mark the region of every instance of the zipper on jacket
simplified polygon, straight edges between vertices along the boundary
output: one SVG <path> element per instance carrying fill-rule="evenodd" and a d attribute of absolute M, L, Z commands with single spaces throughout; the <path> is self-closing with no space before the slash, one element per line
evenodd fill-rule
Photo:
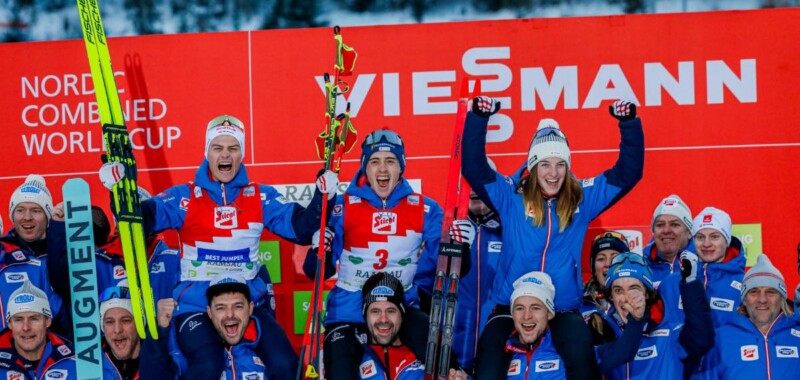
<path fill-rule="evenodd" d="M 232 380 L 233 380 L 237 379 L 236 370 L 234 359 L 234 357 L 232 353 L 232 347 L 225 348 L 227 355 L 228 353 L 230 366 L 232 373 Z"/>
<path fill-rule="evenodd" d="M 545 271 L 546 255 L 549 245 L 551 237 L 552 223 L 552 218 L 551 214 L 552 206 L 552 199 L 548 199 L 547 202 L 548 207 L 547 212 L 547 234 L 545 246 L 542 255 L 540 271 Z"/>
<path fill-rule="evenodd" d="M 385 379 L 393 379 L 392 376 L 392 369 L 390 365 L 389 358 L 389 352 L 388 347 L 385 346 L 383 347 L 385 364 L 384 365 L 385 369 L 384 373 L 385 375 Z M 385 206 L 385 202 L 384 200 L 384 204 Z"/>
<path fill-rule="evenodd" d="M 223 202 L 223 206 L 227 206 L 226 193 L 225 186 L 224 188 L 224 183 L 220 182 L 221 192 Z"/>

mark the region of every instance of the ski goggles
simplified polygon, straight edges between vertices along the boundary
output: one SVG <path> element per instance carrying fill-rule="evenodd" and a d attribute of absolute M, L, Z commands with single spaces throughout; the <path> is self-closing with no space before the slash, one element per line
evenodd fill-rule
<path fill-rule="evenodd" d="M 597 235 L 593 240 L 592 244 L 594 245 L 596 243 L 600 240 L 606 238 L 612 238 L 621 240 L 627 244 L 627 240 L 625 236 L 622 234 L 616 231 L 608 231 Z"/>
<path fill-rule="evenodd" d="M 207 130 L 210 130 L 222 126 L 224 126 L 226 122 L 231 126 L 235 127 L 239 129 L 244 130 L 243 126 L 244 124 L 237 118 L 233 116 L 227 115 L 222 115 L 213 119 L 209 122 Z"/>
<path fill-rule="evenodd" d="M 396 132 L 386 129 L 380 129 L 372 132 L 366 136 L 362 145 L 372 145 L 380 143 L 387 143 L 399 146 L 404 146 L 403 142 L 401 138 Z"/>
<path fill-rule="evenodd" d="M 621 264 L 625 261 L 635 264 L 643 265 L 644 266 L 648 266 L 648 265 L 643 256 L 637 254 L 632 252 L 628 252 L 626 253 L 622 253 L 616 256 L 612 259 L 611 266 Z"/>
<path fill-rule="evenodd" d="M 566 141 L 568 146 L 569 144 L 566 136 L 559 128 L 551 127 L 547 127 L 536 131 L 534 136 L 534 140 L 536 140 L 550 136 L 553 136 L 564 139 L 565 143 Z"/>
<path fill-rule="evenodd" d="M 128 287 L 119 286 L 110 287 L 105 289 L 100 295 L 99 300 L 99 304 L 113 299 L 131 299 L 130 292 Z"/>

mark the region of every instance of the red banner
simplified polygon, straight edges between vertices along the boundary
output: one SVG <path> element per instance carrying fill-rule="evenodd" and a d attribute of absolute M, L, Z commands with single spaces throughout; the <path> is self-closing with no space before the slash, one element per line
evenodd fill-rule
<path fill-rule="evenodd" d="M 800 182 L 800 131 L 793 125 L 800 117 L 800 58 L 795 37 L 800 34 L 800 9 L 497 21 L 343 28 L 344 40 L 359 51 L 355 77 L 349 77 L 353 120 L 361 135 L 386 125 L 400 132 L 406 142 L 409 159 L 407 177 L 421 179 L 424 193 L 442 200 L 449 145 L 441 136 L 450 136 L 460 77 L 465 74 L 480 78 L 484 94 L 502 99 L 504 109 L 493 120 L 487 149 L 502 172 L 512 173 L 525 159 L 530 138 L 540 118 L 555 118 L 570 139 L 575 174 L 584 179 L 611 167 L 616 159 L 620 133 L 606 109 L 613 99 L 626 98 L 640 104 L 647 148 L 644 178 L 620 203 L 602 215 L 595 227 L 648 227 L 656 203 L 670 193 L 679 194 L 696 214 L 707 205 L 727 210 L 736 224 L 760 224 L 764 251 L 780 267 L 791 289 L 798 281 L 796 247 L 800 237 L 800 208 L 791 194 Z M 252 180 L 269 184 L 310 183 L 319 168 L 312 139 L 322 130 L 324 101 L 320 75 L 333 69 L 334 43 L 331 28 L 111 38 L 109 43 L 123 106 L 133 137 L 143 186 L 155 191 L 190 180 L 202 159 L 206 122 L 224 112 L 244 120 L 247 130 L 246 162 Z M 68 177 L 82 176 L 91 182 L 95 204 L 108 203 L 96 175 L 102 143 L 87 61 L 82 40 L 56 42 L 1 44 L 3 63 L 0 79 L 5 160 L 0 171 L 0 199 L 7 199 L 28 173 L 44 174 L 57 202 L 61 199 L 58 189 Z M 291 300 L 290 292 L 310 287 L 287 275 L 276 288 L 283 303 Z M 349 180 L 357 168 L 358 148 L 345 159 L 341 180 Z M 291 244 L 281 244 L 283 270 L 294 273 Z M 281 321 L 288 325 L 292 306 L 279 304 Z"/>

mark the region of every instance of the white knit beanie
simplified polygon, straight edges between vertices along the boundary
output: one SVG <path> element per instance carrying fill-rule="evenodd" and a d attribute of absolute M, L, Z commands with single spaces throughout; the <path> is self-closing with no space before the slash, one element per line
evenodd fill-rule
<path fill-rule="evenodd" d="M 530 144 L 527 165 L 529 172 L 533 172 L 534 166 L 540 161 L 549 158 L 558 158 L 562 159 L 566 162 L 568 167 L 571 167 L 570 152 L 569 146 L 564 134 L 560 130 L 559 125 L 555 120 L 547 118 L 540 121 L 535 135 Z M 545 133 L 547 128 L 556 130 L 550 133 Z"/>
<path fill-rule="evenodd" d="M 21 287 L 14 291 L 9 298 L 6 315 L 7 322 L 16 314 L 24 312 L 35 312 L 43 315 L 47 317 L 53 317 L 47 295 L 40 289 L 35 286 L 29 281 L 26 280 Z"/>
<path fill-rule="evenodd" d="M 756 264 L 747 271 L 744 277 L 742 285 L 741 294 L 742 300 L 750 290 L 760 287 L 767 287 L 777 290 L 784 298 L 787 298 L 787 292 L 784 278 L 780 271 L 775 268 L 767 256 L 763 253 L 758 256 Z"/>
<path fill-rule="evenodd" d="M 30 202 L 39 205 L 45 212 L 49 221 L 52 215 L 53 204 L 50 192 L 45 183 L 45 179 L 40 175 L 36 174 L 27 175 L 26 181 L 14 191 L 11 196 L 9 210 L 9 216 L 13 222 L 14 209 L 21 203 Z"/>
<path fill-rule="evenodd" d="M 693 220 L 692 235 L 693 236 L 701 229 L 709 228 L 718 231 L 723 234 L 729 246 L 732 238 L 731 232 L 732 224 L 730 216 L 725 212 L 719 209 L 712 207 L 706 207 Z"/>
<path fill-rule="evenodd" d="M 554 305 L 555 288 L 550 277 L 547 273 L 538 271 L 532 271 L 522 276 L 513 283 L 514 289 L 510 298 L 510 304 L 513 310 L 514 301 L 521 296 L 530 296 L 538 299 L 545 304 L 547 308 L 551 313 L 555 314 Z"/>
<path fill-rule="evenodd" d="M 689 208 L 678 195 L 672 194 L 662 200 L 656 208 L 651 221 L 651 230 L 654 230 L 656 219 L 662 215 L 671 215 L 677 217 L 686 226 L 689 231 L 692 231 L 692 215 Z"/>
<path fill-rule="evenodd" d="M 211 120 L 208 125 L 206 135 L 206 141 L 204 155 L 206 155 L 213 139 L 219 136 L 226 135 L 233 136 L 239 143 L 243 159 L 245 152 L 245 132 L 243 123 L 236 117 L 228 115 L 221 115 Z M 228 121 L 228 125 L 224 124 Z"/>
<path fill-rule="evenodd" d="M 101 296 L 99 310 L 101 322 L 103 320 L 106 312 L 113 308 L 122 308 L 133 314 L 132 303 L 128 289 L 128 283 L 127 279 L 124 279 L 115 286 L 104 290 Z"/>

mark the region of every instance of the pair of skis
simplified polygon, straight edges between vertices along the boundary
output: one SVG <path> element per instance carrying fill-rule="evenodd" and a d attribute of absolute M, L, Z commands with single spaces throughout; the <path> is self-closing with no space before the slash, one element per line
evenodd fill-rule
<path fill-rule="evenodd" d="M 337 97 L 349 91 L 349 86 L 340 77 L 352 75 L 357 55 L 355 50 L 343 43 L 340 27 L 334 26 L 334 38 L 336 42 L 336 54 L 333 79 L 328 73 L 324 73 L 324 84 L 326 96 L 325 127 L 315 140 L 318 157 L 323 160 L 323 170 L 330 170 L 338 174 L 343 155 L 353 149 L 357 138 L 355 129 L 350 121 L 350 102 L 346 105 L 344 113 L 336 115 Z M 328 222 L 327 218 L 328 200 L 324 199 L 322 205 L 319 244 L 317 255 L 317 263 L 311 301 L 309 307 L 296 379 L 316 379 L 322 377 L 322 322 L 323 300 L 326 262 L 325 233 Z"/>
<path fill-rule="evenodd" d="M 114 206 L 117 213 L 117 222 L 124 255 L 124 259 L 131 299 L 134 318 L 138 334 L 142 338 L 146 337 L 145 324 L 154 339 L 158 339 L 155 306 L 152 289 L 150 285 L 143 222 L 136 183 L 137 175 L 136 164 L 123 114 L 101 17 L 98 0 L 77 0 L 78 9 L 93 83 L 95 90 L 99 115 L 102 126 L 107 161 L 122 162 L 125 167 L 125 177 L 112 188 Z"/>
<path fill-rule="evenodd" d="M 455 219 L 466 219 L 469 205 L 470 188 L 461 174 L 461 156 L 463 132 L 470 98 L 469 77 L 463 77 L 458 100 L 456 117 L 451 146 L 447 185 L 443 210 L 444 214 L 429 320 L 429 327 L 425 363 L 425 380 L 431 380 L 435 378 L 441 380 L 447 379 L 450 359 L 452 352 L 453 329 L 456 310 L 458 288 L 460 277 L 462 255 L 471 253 L 464 252 L 462 243 L 451 243 L 449 236 L 449 229 Z M 474 95 L 480 93 L 480 81 L 475 81 Z"/>

